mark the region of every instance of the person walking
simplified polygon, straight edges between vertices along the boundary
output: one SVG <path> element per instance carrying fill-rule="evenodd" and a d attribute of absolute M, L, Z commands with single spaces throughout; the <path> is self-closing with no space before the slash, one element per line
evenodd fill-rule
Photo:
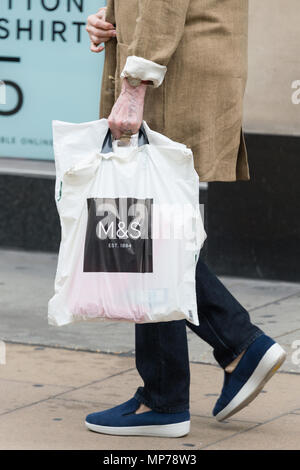
<path fill-rule="evenodd" d="M 246 180 L 250 178 L 246 148 L 242 128 L 243 99 L 247 76 L 248 0 L 229 0 L 222 2 L 214 0 L 150 0 L 108 0 L 107 5 L 88 18 L 86 29 L 90 38 L 92 52 L 99 53 L 105 49 L 105 58 L 101 89 L 100 118 L 107 118 L 114 139 L 137 133 L 144 119 L 152 129 L 190 147 L 194 155 L 195 168 L 201 181 L 227 181 Z M 187 434 L 190 429 L 189 392 L 190 376 L 186 325 L 212 347 L 215 359 L 224 371 L 223 388 L 212 412 L 219 422 L 232 416 L 250 403 L 285 360 L 286 354 L 282 347 L 251 322 L 249 314 L 199 257 L 196 267 L 196 290 L 199 327 L 186 320 L 154 323 L 135 324 L 136 367 L 144 383 L 129 400 L 110 409 L 91 413 L 85 418 L 88 429 L 101 433 L 125 435 L 151 435 L 165 437 L 179 437 Z"/>

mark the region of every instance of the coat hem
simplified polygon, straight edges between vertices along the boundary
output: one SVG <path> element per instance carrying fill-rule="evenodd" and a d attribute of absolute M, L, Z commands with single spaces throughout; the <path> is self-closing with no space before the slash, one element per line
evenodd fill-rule
<path fill-rule="evenodd" d="M 221 177 L 217 176 L 213 177 L 201 176 L 201 175 L 197 168 L 195 166 L 195 169 L 199 176 L 200 181 L 203 182 L 229 182 L 244 181 L 248 181 L 251 179 L 250 176 L 229 176 L 227 177 L 223 176 Z"/>

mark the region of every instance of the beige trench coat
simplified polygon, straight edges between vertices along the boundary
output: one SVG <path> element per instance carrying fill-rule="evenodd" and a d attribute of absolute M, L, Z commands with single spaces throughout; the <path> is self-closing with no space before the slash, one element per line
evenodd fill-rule
<path fill-rule="evenodd" d="M 242 129 L 243 98 L 247 75 L 248 0 L 108 0 L 106 20 L 116 25 L 117 36 L 106 43 L 105 61 L 101 89 L 100 118 L 109 116 L 113 105 L 121 90 L 121 81 L 120 74 L 125 64 L 127 56 L 135 55 L 168 67 L 163 83 L 158 87 L 148 86 L 145 100 L 144 119 L 150 127 L 174 140 L 185 144 L 191 148 L 194 154 L 195 166 L 201 181 L 231 181 L 249 179 L 249 173 L 246 149 Z"/>

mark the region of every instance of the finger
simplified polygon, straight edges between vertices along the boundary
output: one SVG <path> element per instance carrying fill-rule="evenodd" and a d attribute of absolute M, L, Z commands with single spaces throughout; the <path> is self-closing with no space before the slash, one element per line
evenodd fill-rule
<path fill-rule="evenodd" d="M 101 7 L 96 14 L 97 16 L 102 17 L 105 19 L 106 13 L 106 11 L 107 7 Z"/>
<path fill-rule="evenodd" d="M 110 38 L 101 38 L 91 35 L 90 34 L 90 38 L 91 42 L 93 42 L 97 45 L 98 45 L 103 42 L 107 42 Z"/>
<path fill-rule="evenodd" d="M 114 25 L 109 22 L 106 22 L 105 19 L 97 17 L 96 15 L 91 18 L 91 24 L 96 27 L 107 30 L 115 28 L 114 27 Z"/>
<path fill-rule="evenodd" d="M 122 134 L 117 127 L 112 127 L 111 130 L 113 136 L 115 140 L 119 140 Z"/>
<path fill-rule="evenodd" d="M 104 50 L 104 46 L 94 44 L 92 41 L 90 45 L 90 50 L 93 52 L 98 53 Z"/>
<path fill-rule="evenodd" d="M 112 25 L 112 27 L 108 27 L 106 23 L 102 21 L 101 21 L 94 16 L 90 17 L 89 17 L 87 21 L 86 26 L 90 28 L 95 28 L 98 30 L 108 31 L 116 28 Z M 110 23 L 107 24 L 110 25 Z"/>
<path fill-rule="evenodd" d="M 119 126 L 116 121 L 115 121 L 113 117 L 109 116 L 108 120 L 108 124 L 113 136 L 115 139 L 119 139 L 121 137 L 122 133 L 119 128 Z"/>
<path fill-rule="evenodd" d="M 133 117 L 125 119 L 122 120 L 120 130 L 125 134 L 131 132 L 131 134 L 136 134 L 138 131 L 141 125 L 141 123 L 138 117 L 136 116 L 137 117 Z"/>
<path fill-rule="evenodd" d="M 104 7 L 100 8 L 98 12 L 97 12 L 95 16 L 105 23 L 111 27 L 114 27 L 111 23 L 106 21 L 106 13 L 107 7 Z"/>
<path fill-rule="evenodd" d="M 96 28 L 92 26 L 88 25 L 86 26 L 86 30 L 91 37 L 92 35 L 98 38 L 102 38 L 104 37 L 108 38 L 116 36 L 116 31 L 114 30 L 108 30 L 108 31 Z"/>
<path fill-rule="evenodd" d="M 100 43 L 109 41 L 112 38 L 110 37 L 97 37 L 93 35 L 89 34 L 90 41 L 94 43 L 95 45 L 99 45 Z"/>
<path fill-rule="evenodd" d="M 103 20 L 99 19 L 97 19 L 96 22 L 96 27 L 106 30 L 113 29 L 115 29 L 115 26 L 112 24 Z"/>
<path fill-rule="evenodd" d="M 136 125 L 125 125 L 127 126 L 123 126 L 120 128 L 120 132 L 122 132 L 122 135 L 126 136 L 136 134 L 138 130 Z"/>
<path fill-rule="evenodd" d="M 132 134 L 131 126 L 129 122 L 126 119 L 119 124 L 119 129 L 123 136 L 124 135 Z"/>
<path fill-rule="evenodd" d="M 111 23 L 107 22 L 103 19 L 102 19 L 95 15 L 89 15 L 87 19 L 87 24 L 91 26 L 95 27 L 99 29 L 109 30 L 110 29 L 114 29 L 114 27 Z"/>
<path fill-rule="evenodd" d="M 139 129 L 136 129 L 136 126 L 132 125 L 131 126 L 126 122 L 127 123 L 121 122 L 114 122 L 112 126 L 112 132 L 115 138 L 118 139 L 122 138 L 129 139 L 130 139 L 132 135 L 137 133 Z"/>

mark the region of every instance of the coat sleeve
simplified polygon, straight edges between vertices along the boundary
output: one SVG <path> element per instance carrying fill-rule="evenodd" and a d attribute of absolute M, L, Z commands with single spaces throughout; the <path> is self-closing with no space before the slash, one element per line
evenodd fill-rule
<path fill-rule="evenodd" d="M 138 4 L 139 10 L 133 40 L 128 48 L 128 56 L 124 67 L 121 73 L 121 77 L 129 76 L 146 80 L 152 80 L 154 87 L 158 87 L 163 81 L 167 68 L 167 64 L 175 51 L 179 43 L 184 31 L 186 16 L 190 0 L 139 0 Z"/>

